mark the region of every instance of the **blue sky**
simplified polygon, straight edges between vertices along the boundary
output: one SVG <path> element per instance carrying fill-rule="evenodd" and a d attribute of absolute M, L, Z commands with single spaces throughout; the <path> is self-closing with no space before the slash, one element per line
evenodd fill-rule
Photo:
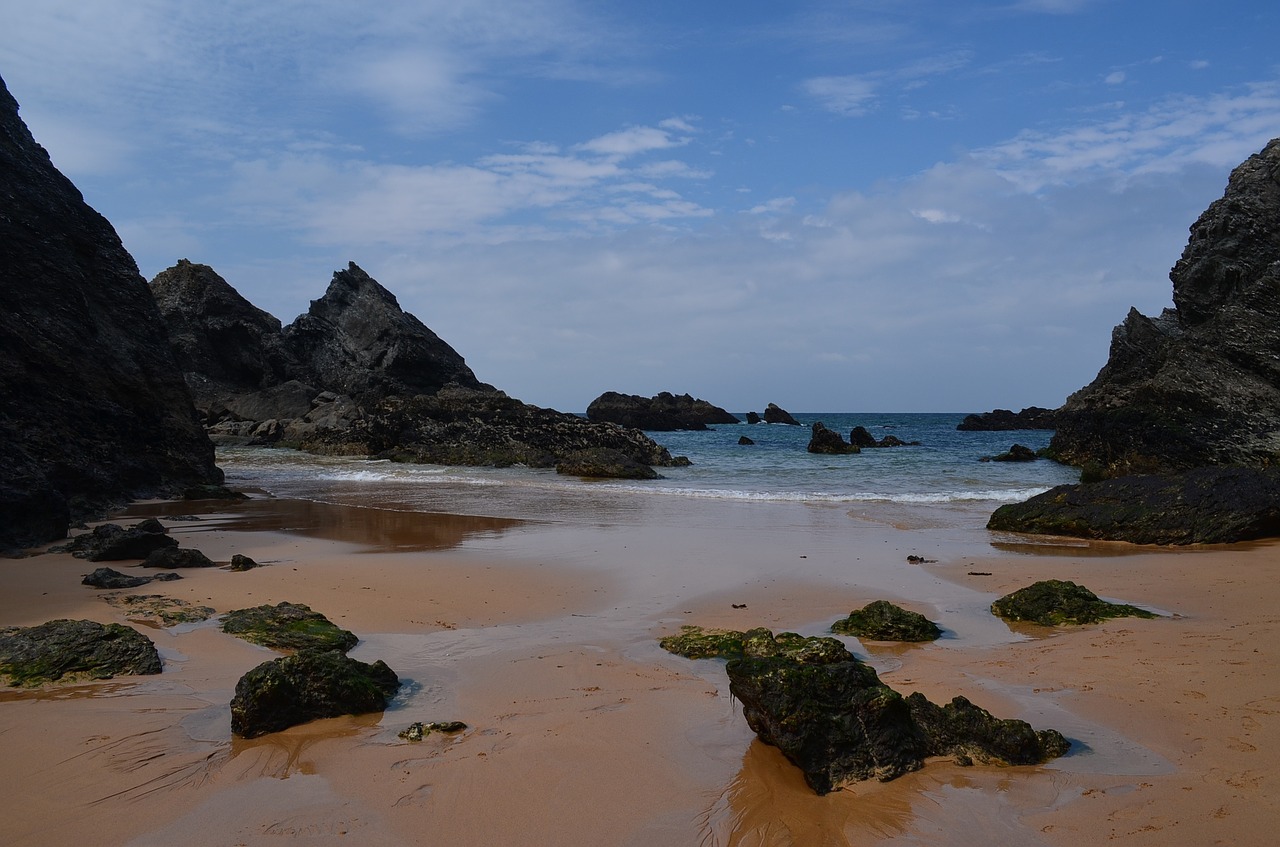
<path fill-rule="evenodd" d="M 38 141 L 117 229 L 148 279 L 181 257 L 211 265 L 251 301 L 288 323 L 323 293 L 333 271 L 355 260 L 465 357 L 479 377 L 528 402 L 579 411 L 601 392 L 689 392 L 740 412 L 773 402 L 795 411 L 964 411 L 1058 405 L 1104 363 L 1111 331 L 1132 305 L 1150 315 L 1171 304 L 1168 274 L 1198 213 L 1221 194 L 1231 168 L 1280 132 L 1280 15 L 1273 3 L 1034 0 L 995 2 L 466 2 L 239 2 L 0 0 L 0 70 Z"/>

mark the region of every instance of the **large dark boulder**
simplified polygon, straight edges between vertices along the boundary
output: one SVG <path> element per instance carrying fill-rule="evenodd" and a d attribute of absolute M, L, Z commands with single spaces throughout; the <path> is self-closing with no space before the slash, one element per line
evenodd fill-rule
<path fill-rule="evenodd" d="M 999 598 L 991 604 L 991 612 L 1002 619 L 1016 622 L 1027 621 L 1047 626 L 1096 623 L 1110 618 L 1123 617 L 1156 618 L 1156 614 L 1132 605 L 1110 603 L 1099 598 L 1087 588 L 1070 581 L 1056 580 L 1043 580 Z"/>
<path fill-rule="evenodd" d="M 174 546 L 162 548 L 151 552 L 142 563 L 140 567 L 164 569 L 203 568 L 216 567 L 217 563 L 208 558 L 202 551 L 192 548 L 182 548 Z"/>
<path fill-rule="evenodd" d="M 285 346 L 301 364 L 305 382 L 367 402 L 390 396 L 433 394 L 450 383 L 470 388 L 484 388 L 460 355 L 416 317 L 403 311 L 394 295 L 352 262 L 346 270 L 335 272 L 324 296 L 311 302 L 309 310 L 282 331 Z"/>
<path fill-rule="evenodd" d="M 139 496 L 168 496 L 188 484 L 222 481 L 211 443 L 196 419 L 190 393 L 169 347 L 165 325 L 143 278 L 109 222 L 87 205 L 76 187 L 58 171 L 18 115 L 18 105 L 0 79 L 0 300 L 0 504 L 0 550 L 64 537 L 72 520 L 96 517 L 114 505 Z"/>
<path fill-rule="evenodd" d="M 763 420 L 767 423 L 773 423 L 799 426 L 799 422 L 789 413 L 785 410 L 770 402 L 763 414 Z"/>
<path fill-rule="evenodd" d="M 660 478 L 650 465 L 643 464 L 618 450 L 606 448 L 590 448 L 570 453 L 558 462 L 556 466 L 557 473 L 588 478 L 613 478 L 650 480 Z"/>
<path fill-rule="evenodd" d="M 1233 170 L 1223 197 L 1211 204 L 1195 223 L 1183 255 L 1170 272 L 1175 307 L 1152 319 L 1133 310 L 1113 332 L 1108 361 L 1091 384 L 1072 395 L 1059 411 L 1056 432 L 1050 445 L 1055 459 L 1086 468 L 1092 477 L 1176 472 L 1207 465 L 1271 466 L 1280 458 L 1280 138 Z"/>
<path fill-rule="evenodd" d="M 73 556 L 91 561 L 115 561 L 146 558 L 155 550 L 178 547 L 178 542 L 168 535 L 168 531 L 157 519 L 149 518 L 127 528 L 111 523 L 99 525 L 89 532 L 74 536 L 65 544 L 50 548 L 50 552 L 70 552 Z"/>
<path fill-rule="evenodd" d="M 320 613 L 303 604 L 282 602 L 274 606 L 265 605 L 228 612 L 221 621 L 221 630 L 256 644 L 276 649 L 289 650 L 317 649 L 334 650 L 345 653 L 358 643 L 358 638 L 352 632 L 339 628 Z"/>
<path fill-rule="evenodd" d="M 293 655 L 261 663 L 239 679 L 231 705 L 231 732 L 242 737 L 253 738 L 317 719 L 382 711 L 401 685 L 397 675 L 381 660 L 368 664 L 350 658 L 336 650 L 308 649 Z"/>
<path fill-rule="evenodd" d="M 1031 405 L 1016 413 L 1006 409 L 996 409 L 990 412 L 966 415 L 956 429 L 963 431 L 1005 431 L 1028 430 L 1054 430 L 1057 426 L 1057 411 Z"/>
<path fill-rule="evenodd" d="M 922 614 L 903 609 L 888 601 L 878 600 L 870 603 L 859 610 L 852 611 L 848 616 L 832 624 L 831 630 L 836 633 L 874 640 L 910 642 L 924 642 L 936 640 L 942 633 L 940 628 Z"/>
<path fill-rule="evenodd" d="M 588 420 L 595 422 L 607 422 L 648 431 L 706 430 L 710 424 L 736 424 L 741 422 L 737 417 L 705 400 L 695 398 L 688 394 L 678 395 L 662 392 L 650 398 L 634 395 L 626 395 L 610 391 L 601 395 L 589 404 L 586 412 Z"/>
<path fill-rule="evenodd" d="M 1280 535 L 1280 468 L 1205 467 L 1174 475 L 1141 475 L 1056 487 L 1022 503 L 1000 506 L 988 521 L 988 529 L 994 530 L 1124 541 L 1142 544 L 1170 544 L 1231 543 Z"/>
<path fill-rule="evenodd" d="M 845 442 L 842 436 L 838 433 L 825 427 L 822 422 L 815 422 L 812 427 L 811 439 L 807 447 L 808 452 L 818 454 L 843 454 L 860 453 L 860 448 L 856 445 Z"/>
<path fill-rule="evenodd" d="M 119 624 L 103 624 L 91 621 L 61 619 L 26 628 L 0 628 L 0 677 L 13 685 L 34 686 L 63 679 L 105 679 L 120 675 L 159 674 L 163 665 L 153 643 L 135 629 Z"/>

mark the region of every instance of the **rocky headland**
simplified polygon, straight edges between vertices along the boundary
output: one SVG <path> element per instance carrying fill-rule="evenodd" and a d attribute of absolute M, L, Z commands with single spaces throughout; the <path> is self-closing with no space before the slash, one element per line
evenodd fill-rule
<path fill-rule="evenodd" d="M 78 189 L 56 168 L 18 115 L 19 106 L 0 79 L 0 291 L 6 304 L 0 311 L 0 479 L 0 550 L 64 538 L 71 523 L 96 516 L 131 498 L 174 495 L 189 485 L 221 483 L 223 473 L 215 466 L 213 446 L 193 412 L 192 398 L 167 341 L 165 324 L 136 265 L 110 223 L 87 204 Z"/>
<path fill-rule="evenodd" d="M 650 398 L 608 391 L 593 400 L 586 410 L 587 419 L 594 422 L 608 422 L 648 431 L 700 431 L 708 429 L 708 425 L 742 423 L 737 417 L 708 401 L 687 394 L 679 395 L 662 392 Z"/>

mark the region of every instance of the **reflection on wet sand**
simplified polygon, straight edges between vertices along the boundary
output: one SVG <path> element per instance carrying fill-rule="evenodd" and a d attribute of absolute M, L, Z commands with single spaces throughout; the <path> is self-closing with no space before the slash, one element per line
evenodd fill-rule
<path fill-rule="evenodd" d="M 516 519 L 437 513 L 402 511 L 292 499 L 254 498 L 237 502 L 205 501 L 152 502 L 135 504 L 124 513 L 126 517 L 168 516 L 197 515 L 202 519 L 188 524 L 187 530 L 281 531 L 328 540 L 352 543 L 366 548 L 367 552 L 444 550 L 460 546 L 471 537 L 497 535 L 527 523 Z"/>

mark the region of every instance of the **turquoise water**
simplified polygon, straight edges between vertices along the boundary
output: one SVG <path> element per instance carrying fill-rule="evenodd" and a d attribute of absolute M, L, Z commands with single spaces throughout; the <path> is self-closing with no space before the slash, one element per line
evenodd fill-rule
<path fill-rule="evenodd" d="M 696 502 L 748 505 L 752 502 L 854 508 L 895 523 L 901 513 L 919 516 L 922 510 L 970 513 L 963 523 L 976 521 L 1002 503 L 1023 500 L 1058 484 L 1077 481 L 1079 471 L 1044 460 L 1028 463 L 981 462 L 980 458 L 1007 451 L 1014 442 L 1036 449 L 1047 445 L 1051 432 L 959 432 L 960 414 L 810 413 L 794 415 L 803 426 L 768 424 L 721 425 L 704 432 L 649 433 L 653 438 L 694 463 L 688 467 L 659 469 L 664 478 L 654 481 L 581 480 L 544 469 L 442 467 L 340 457 L 320 457 L 286 450 L 232 447 L 218 452 L 231 486 L 260 489 L 277 496 L 406 510 L 552 520 L 644 522 L 658 517 L 676 518 Z M 811 424 L 817 420 L 846 436 L 855 425 L 865 426 L 878 439 L 890 434 L 921 445 L 873 449 L 842 457 L 807 453 Z M 737 444 L 743 434 L 756 442 L 752 446 Z M 751 521 L 738 510 L 735 520 Z"/>

